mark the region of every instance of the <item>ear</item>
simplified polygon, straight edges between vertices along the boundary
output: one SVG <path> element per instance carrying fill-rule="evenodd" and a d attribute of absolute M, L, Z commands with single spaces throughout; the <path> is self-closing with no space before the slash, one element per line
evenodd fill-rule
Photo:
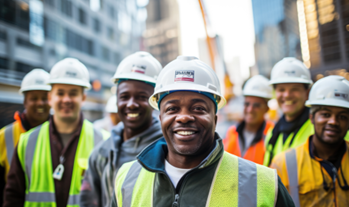
<path fill-rule="evenodd" d="M 217 125 L 217 118 L 218 118 L 216 114 L 215 116 L 215 125 Z"/>
<path fill-rule="evenodd" d="M 161 123 L 161 114 L 159 114 L 159 119 Z"/>
<path fill-rule="evenodd" d="M 83 95 L 82 101 L 85 101 L 87 96 L 85 92 Z"/>
<path fill-rule="evenodd" d="M 315 112 L 314 114 L 312 113 L 310 114 L 309 115 L 309 119 L 310 119 L 312 124 L 314 125 Z"/>

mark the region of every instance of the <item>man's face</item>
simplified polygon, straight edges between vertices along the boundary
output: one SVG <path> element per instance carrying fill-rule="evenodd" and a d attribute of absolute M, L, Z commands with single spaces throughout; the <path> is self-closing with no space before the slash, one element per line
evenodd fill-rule
<path fill-rule="evenodd" d="M 212 100 L 201 94 L 194 92 L 174 92 L 164 97 L 160 105 L 160 118 L 162 130 L 168 146 L 169 151 L 172 155 L 191 156 L 196 156 L 206 154 L 214 145 L 214 137 L 217 118 L 215 114 L 215 106 Z"/>
<path fill-rule="evenodd" d="M 310 119 L 313 123 L 316 137 L 320 142 L 331 145 L 335 145 L 342 142 L 346 134 L 349 129 L 349 114 L 348 109 L 337 107 L 326 106 L 322 108 L 314 114 L 310 114 Z"/>
<path fill-rule="evenodd" d="M 282 84 L 276 84 L 275 90 L 276 98 L 278 102 L 279 106 L 284 114 L 285 114 L 286 118 L 295 118 L 300 114 L 304 107 L 305 102 L 308 98 L 308 96 L 309 90 L 305 89 L 304 84 L 298 83 L 284 83 Z"/>
<path fill-rule="evenodd" d="M 26 114 L 28 118 L 28 119 L 38 123 L 42 123 L 46 121 L 48 119 L 49 115 L 50 107 L 48 101 L 48 92 L 46 91 L 29 91 L 25 92 L 24 106 L 26 110 Z"/>
<path fill-rule="evenodd" d="M 54 84 L 50 93 L 49 94 L 49 102 L 51 106 L 54 110 L 54 116 L 64 122 L 73 122 L 77 120 L 79 118 L 80 114 L 81 107 L 83 102 L 86 98 L 86 95 L 85 95 L 82 87 L 81 86 L 62 84 Z"/>
<path fill-rule="evenodd" d="M 140 81 L 127 80 L 129 81 L 124 81 L 119 84 L 117 88 L 117 98 L 118 114 L 121 120 L 124 124 L 125 128 L 141 131 L 150 127 L 152 122 L 152 112 L 153 110 L 148 101 L 149 97 L 153 94 L 154 88 L 150 85 Z"/>
<path fill-rule="evenodd" d="M 246 124 L 252 124 L 250 125 L 261 124 L 264 120 L 264 115 L 268 110 L 269 109 L 267 103 L 265 99 L 259 97 L 249 96 L 245 96 L 244 107 L 244 120 Z"/>

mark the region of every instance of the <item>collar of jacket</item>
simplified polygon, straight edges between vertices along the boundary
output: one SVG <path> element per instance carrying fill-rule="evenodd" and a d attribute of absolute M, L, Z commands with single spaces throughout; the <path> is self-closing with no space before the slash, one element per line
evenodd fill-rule
<path fill-rule="evenodd" d="M 131 150 L 132 151 L 136 149 L 141 143 L 142 142 L 149 142 L 147 141 L 154 138 L 155 137 L 159 137 L 159 139 L 162 135 L 161 127 L 160 122 L 157 117 L 153 116 L 152 117 L 152 125 L 148 129 L 141 133 L 131 138 L 124 142 L 122 138 L 122 134 L 124 129 L 124 124 L 121 122 L 115 126 L 113 128 L 111 132 L 111 137 L 109 141 L 110 145 L 108 148 L 103 147 L 99 149 L 102 156 L 107 157 L 109 156 L 110 151 L 118 152 L 122 144 L 123 150 L 127 151 Z"/>
<path fill-rule="evenodd" d="M 137 157 L 137 159 L 144 168 L 150 171 L 155 172 L 165 172 L 165 159 L 168 152 L 167 144 L 164 137 L 154 142 L 144 149 Z M 219 160 L 223 154 L 224 151 L 223 146 L 222 140 L 216 132 L 215 134 L 215 146 L 214 148 L 206 158 L 195 168 L 193 169 L 201 169 L 213 164 Z"/>
<path fill-rule="evenodd" d="M 263 122 L 256 133 L 255 132 L 255 136 L 252 142 L 251 141 L 251 146 L 252 146 L 260 141 L 263 137 L 263 135 L 264 129 L 266 125 L 266 121 L 263 121 Z M 238 132 L 239 136 L 239 141 L 241 141 L 245 149 L 245 139 L 243 135 L 243 131 L 246 123 L 244 122 L 246 121 L 242 121 L 237 127 L 236 131 Z"/>

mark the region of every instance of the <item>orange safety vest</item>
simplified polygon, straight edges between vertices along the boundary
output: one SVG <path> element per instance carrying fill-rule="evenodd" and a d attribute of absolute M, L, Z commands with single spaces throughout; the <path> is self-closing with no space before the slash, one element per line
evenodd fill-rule
<path fill-rule="evenodd" d="M 241 151 L 239 141 L 239 135 L 237 131 L 236 130 L 236 126 L 233 126 L 228 129 L 226 137 L 223 141 L 225 151 L 248 160 L 252 161 L 258 164 L 263 164 L 264 157 L 265 151 L 264 139 L 269 129 L 273 128 L 274 127 L 274 123 L 269 121 L 266 121 L 266 123 L 265 127 L 263 131 L 263 135 L 262 139 L 255 144 L 249 147 L 246 151 L 244 155 L 245 156 L 241 156 Z"/>

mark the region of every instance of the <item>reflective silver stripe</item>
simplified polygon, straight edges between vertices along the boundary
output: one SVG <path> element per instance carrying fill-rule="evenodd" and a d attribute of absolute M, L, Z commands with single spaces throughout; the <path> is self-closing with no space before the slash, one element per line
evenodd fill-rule
<path fill-rule="evenodd" d="M 39 126 L 33 130 L 29 136 L 25 152 L 25 170 L 28 177 L 28 191 L 29 189 L 29 188 L 31 180 L 31 172 L 34 155 L 35 150 L 37 141 L 38 140 L 38 136 L 41 129 L 42 125 Z"/>
<path fill-rule="evenodd" d="M 13 135 L 13 131 L 14 125 L 13 123 L 11 124 L 5 128 L 5 141 L 7 153 L 7 159 L 9 164 L 11 164 L 12 157 L 14 149 Z"/>
<path fill-rule="evenodd" d="M 101 131 L 94 128 L 93 127 L 94 133 L 94 146 L 95 146 L 102 141 L 103 141 L 103 135 Z"/>
<path fill-rule="evenodd" d="M 30 193 L 26 194 L 26 201 L 31 202 L 55 202 L 55 193 L 45 192 L 28 192 Z"/>
<path fill-rule="evenodd" d="M 256 164 L 252 162 L 247 161 L 239 157 L 238 160 L 239 173 L 238 178 L 238 206 L 247 206 L 252 207 L 257 206 L 257 173 Z"/>
<path fill-rule="evenodd" d="M 129 207 L 131 206 L 132 198 L 132 193 L 136 182 L 142 168 L 142 166 L 137 162 L 139 161 L 135 161 L 130 168 L 128 172 L 122 185 L 122 207 Z"/>
<path fill-rule="evenodd" d="M 296 151 L 297 150 L 293 149 L 286 153 L 286 164 L 289 182 L 289 188 L 290 194 L 294 202 L 296 207 L 300 207 L 299 195 L 298 180 L 298 173 L 297 164 Z"/>
<path fill-rule="evenodd" d="M 68 204 L 66 205 L 79 205 L 80 203 L 80 195 L 70 195 L 68 200 Z"/>

